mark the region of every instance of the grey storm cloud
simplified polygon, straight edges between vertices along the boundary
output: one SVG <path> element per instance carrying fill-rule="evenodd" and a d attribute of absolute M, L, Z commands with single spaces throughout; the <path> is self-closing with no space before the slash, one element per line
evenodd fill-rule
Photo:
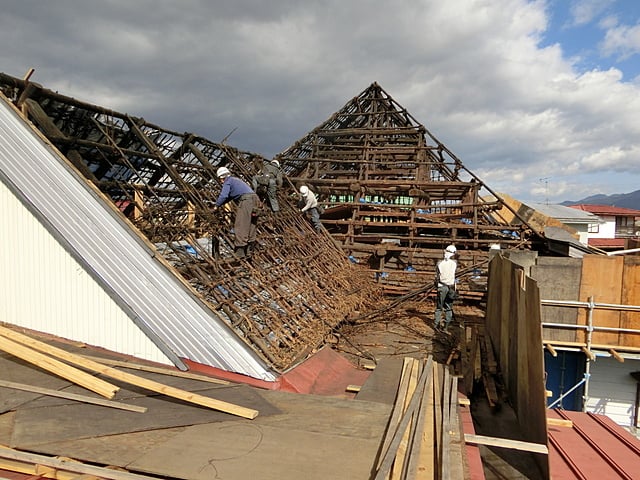
<path fill-rule="evenodd" d="M 481 0 L 452 0 L 447 2 L 362 0 L 342 1 L 169 1 L 165 0 L 107 1 L 64 1 L 6 0 L 0 7 L 0 40 L 4 46 L 0 71 L 18 76 L 35 67 L 33 80 L 60 93 L 138 116 L 163 127 L 182 132 L 193 132 L 218 142 L 229 135 L 228 144 L 270 156 L 288 147 L 375 81 L 491 187 L 527 199 L 540 194 L 540 177 L 549 178 L 558 200 L 595 193 L 622 193 L 639 184 L 636 166 L 640 155 L 639 85 L 623 81 L 615 69 L 580 72 L 565 58 L 560 45 L 540 46 L 549 22 L 544 3 L 519 0 L 488 2 Z M 617 172 L 617 176 L 602 185 L 604 177 Z"/>

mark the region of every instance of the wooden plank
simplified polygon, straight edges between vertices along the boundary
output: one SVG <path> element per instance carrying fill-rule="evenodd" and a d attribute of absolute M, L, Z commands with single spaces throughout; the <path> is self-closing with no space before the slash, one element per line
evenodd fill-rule
<path fill-rule="evenodd" d="M 383 442 L 381 451 L 384 453 L 387 452 L 403 413 L 410 378 L 410 374 L 412 366 L 412 360 L 405 356 L 403 363 L 400 382 L 396 398 Z M 378 467 L 380 467 L 383 457 L 381 456 L 378 460 Z"/>
<path fill-rule="evenodd" d="M 442 468 L 443 445 L 442 439 L 443 433 L 442 402 L 442 387 L 444 374 L 442 365 L 433 362 L 433 377 L 433 408 L 434 416 L 433 416 L 435 444 L 434 453 L 435 457 L 434 462 L 434 469 L 438 472 L 437 476 L 440 478 L 440 471 Z"/>
<path fill-rule="evenodd" d="M 585 255 L 583 259 L 582 276 L 579 301 L 588 302 L 592 296 L 594 303 L 621 304 L 622 295 L 622 285 L 624 262 L 624 258 L 620 256 Z M 621 316 L 620 311 L 595 309 L 592 317 L 594 326 L 619 328 L 621 324 Z M 619 333 L 594 331 L 591 342 L 615 346 L 619 345 Z M 587 309 L 581 308 L 578 315 L 578 324 L 587 325 Z M 578 335 L 578 339 L 586 341 L 586 332 Z"/>
<path fill-rule="evenodd" d="M 450 447 L 449 476 L 450 479 L 463 479 L 470 478 L 466 451 L 463 440 L 464 430 L 459 414 L 458 391 L 458 385 L 459 377 L 452 375 L 452 381 L 450 401 L 450 433 L 449 449 Z"/>
<path fill-rule="evenodd" d="M 2 445 L 0 445 L 0 458 L 12 460 L 28 465 L 48 467 L 52 469 L 90 475 L 94 475 L 100 478 L 112 480 L 148 480 L 157 477 L 152 477 L 109 468 L 95 466 L 68 460 L 49 457 L 42 455 L 35 454 L 18 451 Z M 39 474 L 41 472 L 33 472 Z"/>
<path fill-rule="evenodd" d="M 415 422 L 415 415 L 411 415 L 411 421 L 403 433 L 400 443 L 397 449 L 395 458 L 389 479 L 393 480 L 401 480 L 404 472 L 407 449 L 409 445 L 412 426 Z M 410 360 L 411 367 L 409 379 L 409 383 L 407 391 L 407 395 L 404 400 L 403 409 L 403 414 L 407 411 L 410 402 L 416 390 L 419 372 L 419 360 L 412 358 Z"/>
<path fill-rule="evenodd" d="M 474 445 L 482 445 L 498 447 L 530 452 L 537 453 L 548 454 L 548 449 L 546 445 L 503 438 L 491 437 L 479 435 L 465 434 L 464 437 L 465 442 Z"/>
<path fill-rule="evenodd" d="M 177 377 L 224 385 L 229 385 L 231 382 L 203 375 L 180 371 L 167 368 L 156 367 L 130 362 L 85 355 L 81 355 L 81 357 L 106 365 L 113 366 L 119 366 L 125 368 L 154 373 Z"/>
<path fill-rule="evenodd" d="M 636 256 L 625 256 L 624 262 L 621 303 L 627 305 L 640 305 L 640 288 L 637 287 L 640 285 L 640 257 Z M 621 327 L 628 329 L 640 329 L 640 312 L 624 311 L 621 314 Z M 620 337 L 620 345 L 626 347 L 640 347 L 640 334 L 624 333 Z"/>
<path fill-rule="evenodd" d="M 234 415 L 240 416 L 244 418 L 253 419 L 260 413 L 256 410 L 221 401 L 169 386 L 108 367 L 101 364 L 44 343 L 4 327 L 0 327 L 0 338 L 7 337 L 41 351 L 44 351 L 66 361 L 112 378 L 181 400 L 210 408 Z"/>
<path fill-rule="evenodd" d="M 114 397 L 119 388 L 84 372 L 41 353 L 33 350 L 24 345 L 11 340 L 5 336 L 0 336 L 0 349 L 30 363 L 94 392 L 109 399 Z"/>
<path fill-rule="evenodd" d="M 424 393 L 425 387 L 432 372 L 432 357 L 428 358 L 427 365 L 423 370 L 416 389 L 410 401 L 407 409 L 404 413 L 395 431 L 388 448 L 384 453 L 382 460 L 379 464 L 379 467 L 373 480 L 382 480 L 386 478 L 395 459 L 397 449 L 402 439 L 403 433 L 408 426 L 411 419 L 420 404 L 421 398 Z"/>
<path fill-rule="evenodd" d="M 444 371 L 444 377 L 442 393 L 442 412 L 443 412 L 441 441 L 442 446 L 441 469 L 441 480 L 450 480 L 450 435 L 451 427 L 450 406 L 451 384 L 451 379 L 449 369 L 448 367 L 443 367 Z"/>
<path fill-rule="evenodd" d="M 434 458 L 433 419 L 433 375 L 425 386 L 425 389 L 420 404 L 416 424 L 415 434 L 413 438 L 406 475 L 406 480 L 412 480 L 418 478 L 421 480 L 433 480 L 435 472 L 434 465 Z"/>
<path fill-rule="evenodd" d="M 540 294 L 536 281 L 528 277 L 525 284 L 527 306 L 525 320 L 527 326 L 526 333 L 528 368 L 527 373 L 530 383 L 527 388 L 530 397 L 527 402 L 527 410 L 519 413 L 519 420 L 526 434 L 525 439 L 531 442 L 547 445 L 549 440 L 546 425 L 547 414 L 546 403 L 546 391 L 544 383 L 545 373 L 543 349 L 541 349 L 542 339 L 540 304 Z M 535 455 L 534 459 L 546 479 L 550 476 L 550 470 L 549 459 L 547 455 Z"/>
<path fill-rule="evenodd" d="M 547 425 L 550 426 L 572 427 L 573 427 L 573 421 L 571 420 L 567 420 L 555 418 L 547 418 Z"/>
<path fill-rule="evenodd" d="M 551 300 L 563 300 L 578 301 L 581 278 L 582 260 L 578 258 L 544 257 L 544 261 L 539 257 L 537 264 L 531 267 L 531 277 L 538 282 L 541 298 Z M 576 325 L 579 309 L 545 305 L 541 307 L 542 322 L 569 324 Z M 544 327 L 543 332 L 545 338 L 560 341 L 576 341 L 577 330 L 568 328 Z"/>
<path fill-rule="evenodd" d="M 93 404 L 113 408 L 141 413 L 147 412 L 147 407 L 126 404 L 119 402 L 99 399 L 82 395 L 39 387 L 35 386 L 12 382 L 8 381 L 0 380 L 0 387 L 8 388 L 61 398 L 79 401 L 85 403 Z"/>

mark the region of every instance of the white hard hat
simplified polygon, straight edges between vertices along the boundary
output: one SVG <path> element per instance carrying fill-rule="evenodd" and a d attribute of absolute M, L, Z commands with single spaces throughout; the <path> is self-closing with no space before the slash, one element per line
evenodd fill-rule
<path fill-rule="evenodd" d="M 300 190 L 299 190 L 302 195 L 305 196 L 309 193 L 309 188 L 306 186 L 304 185 L 300 187 Z"/>
<path fill-rule="evenodd" d="M 228 168 L 223 166 L 224 167 L 219 167 L 216 172 L 216 174 L 219 178 L 227 176 L 231 174 Z"/>
<path fill-rule="evenodd" d="M 450 245 L 446 247 L 445 251 L 451 253 L 456 253 L 456 247 L 454 245 Z"/>
<path fill-rule="evenodd" d="M 280 165 L 279 161 L 275 159 L 272 159 L 271 162 L 273 164 L 277 167 L 281 166 Z"/>

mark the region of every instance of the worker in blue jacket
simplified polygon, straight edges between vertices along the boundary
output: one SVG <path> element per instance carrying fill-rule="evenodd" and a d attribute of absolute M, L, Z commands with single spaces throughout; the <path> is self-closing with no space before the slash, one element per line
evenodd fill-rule
<path fill-rule="evenodd" d="M 259 198 L 249 185 L 239 178 L 231 175 L 231 173 L 227 167 L 219 167 L 216 173 L 219 179 L 223 182 L 222 189 L 216 201 L 215 208 L 216 210 L 232 200 L 237 205 L 234 224 L 235 246 L 234 254 L 240 258 L 250 255 L 255 244 L 256 238 L 257 211 L 259 204 Z"/>

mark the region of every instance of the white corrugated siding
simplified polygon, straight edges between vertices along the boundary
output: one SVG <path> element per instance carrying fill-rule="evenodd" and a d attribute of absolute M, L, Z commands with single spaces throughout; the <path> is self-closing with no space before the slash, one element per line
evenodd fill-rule
<path fill-rule="evenodd" d="M 0 309 L 2 321 L 38 331 L 51 333 L 63 338 L 83 342 L 160 363 L 171 364 L 169 358 L 142 332 L 122 309 L 84 269 L 55 239 L 4 185 L 0 182 L 0 211 L 3 219 L 0 231 L 0 244 L 8 247 L 0 249 L 0 265 L 3 273 L 0 277 Z"/>
<path fill-rule="evenodd" d="M 628 427 L 632 426 L 636 391 L 636 381 L 630 376 L 630 372 L 640 371 L 640 360 L 627 359 L 622 363 L 610 357 L 602 357 L 598 356 L 595 362 L 591 362 L 590 371 L 591 375 L 589 381 L 589 396 L 586 406 L 586 411 L 605 415 L 621 426 Z"/>
<path fill-rule="evenodd" d="M 85 274 L 92 276 L 129 315 L 154 343 L 176 364 L 180 364 L 178 357 L 266 380 L 273 380 L 276 376 L 261 359 L 220 319 L 169 271 L 164 264 L 154 258 L 155 252 L 133 232 L 119 215 L 48 145 L 27 125 L 3 99 L 0 103 L 0 171 L 9 188 L 34 214 L 52 236 L 81 264 Z M 106 324 L 102 327 L 117 344 L 129 344 L 130 339 L 115 337 L 113 325 Z M 47 333 L 58 335 L 58 321 L 45 320 Z M 70 296 L 62 284 L 45 285 L 62 296 Z M 78 310 L 76 305 L 68 305 L 65 314 L 72 315 Z M 27 278 L 25 288 L 33 290 Z M 3 221 L 3 228 L 11 228 L 9 223 Z M 91 343 L 102 346 L 102 342 Z"/>

